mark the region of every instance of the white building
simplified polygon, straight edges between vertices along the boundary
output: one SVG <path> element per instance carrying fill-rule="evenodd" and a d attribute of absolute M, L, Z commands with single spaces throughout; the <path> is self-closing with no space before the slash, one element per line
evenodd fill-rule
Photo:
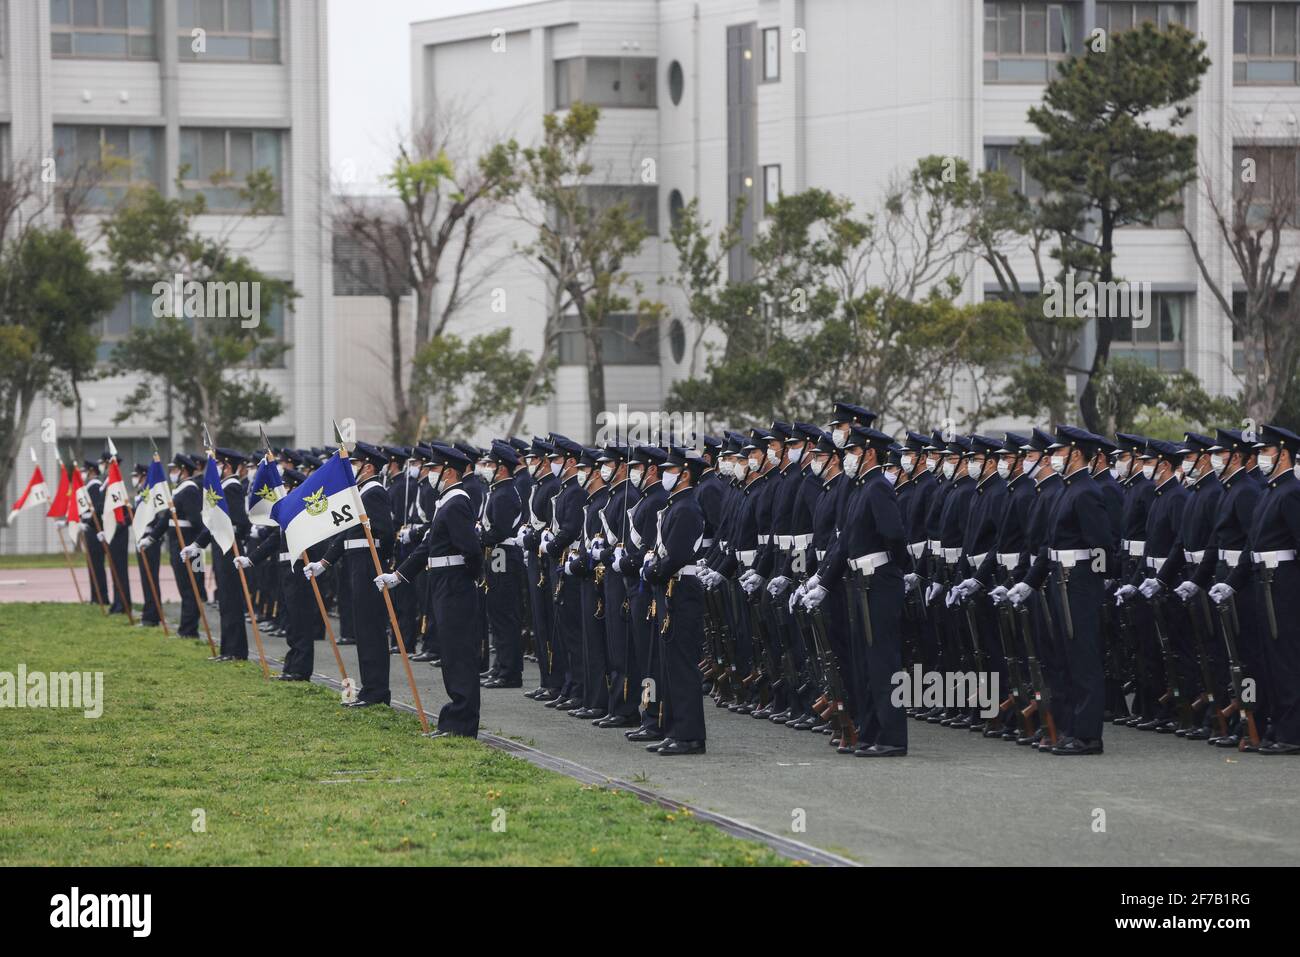
<path fill-rule="evenodd" d="M 271 275 L 292 280 L 299 296 L 291 313 L 262 316 L 292 345 L 281 366 L 259 372 L 286 401 L 283 416 L 265 424 L 270 436 L 317 446 L 329 439 L 336 404 L 332 379 L 340 364 L 333 298 L 329 234 L 322 225 L 328 212 L 329 170 L 326 2 L 315 0 L 0 0 L 0 143 L 11 160 L 38 163 L 52 157 L 59 171 L 98 160 L 105 148 L 132 160 L 130 178 L 150 180 L 168 195 L 176 195 L 175 175 L 183 163 L 192 168 L 185 189 L 204 190 L 214 211 L 237 201 L 232 190 L 213 188 L 208 174 L 225 169 L 239 182 L 252 169 L 269 168 L 280 188 L 280 214 L 240 220 L 233 230 L 233 246 Z M 134 383 L 121 376 L 84 387 L 85 453 L 96 457 L 110 434 L 127 464 L 147 459 L 151 435 L 167 450 L 169 433 L 165 415 L 114 425 L 113 416 Z M 36 447 L 46 477 L 57 475 L 54 455 L 40 443 L 42 420 L 53 419 L 65 454 L 74 434 L 74 411 L 45 401 L 31 415 L 29 445 Z M 26 516 L 0 536 L 3 551 L 54 551 L 57 547 L 51 524 Z M 151 317 L 149 290 L 136 291 L 105 321 L 103 356 L 131 327 Z M 25 451 L 19 457 L 10 497 L 29 478 L 29 460 Z M 201 228 L 230 233 L 231 218 L 213 213 Z"/>
<path fill-rule="evenodd" d="M 632 268 L 651 291 L 672 268 L 673 251 L 661 242 L 675 207 L 699 196 L 705 219 L 722 224 L 736 195 L 747 194 L 755 211 L 779 193 L 818 187 L 849 197 L 862 209 L 872 209 L 889 179 L 928 154 L 957 155 L 977 167 L 1016 165 L 1007 148 L 1035 132 L 1026 119 L 1056 61 L 1078 49 L 1096 26 L 1116 31 L 1140 19 L 1183 23 L 1204 37 L 1213 66 L 1203 81 L 1186 129 L 1198 136 L 1201 158 L 1229 182 L 1234 143 L 1296 142 L 1296 114 L 1300 112 L 1299 3 L 1219 0 L 1156 3 L 1127 0 L 998 0 L 546 0 L 497 10 L 414 23 L 411 29 L 414 119 L 419 124 L 439 102 L 469 107 L 485 129 L 507 130 L 525 144 L 540 138 L 542 115 L 579 98 L 603 107 L 597 154 L 601 172 L 650 206 L 659 239 L 650 241 Z M 1184 235 L 1173 219 L 1159 228 L 1125 228 L 1119 238 L 1118 274 L 1153 285 L 1159 320 L 1113 347 L 1165 369 L 1190 368 L 1214 392 L 1236 392 L 1231 330 L 1199 274 Z M 688 373 L 692 335 L 667 321 L 656 341 L 626 352 L 607 375 L 610 407 L 656 408 L 673 380 Z M 506 290 L 511 307 L 505 316 L 472 309 L 467 322 L 485 328 L 508 322 L 527 347 L 541 346 L 546 286 L 526 264 L 517 260 L 495 273 L 490 285 Z M 558 393 L 535 426 L 586 435 L 585 372 L 576 346 L 562 349 Z M 1185 215 L 1223 288 L 1233 287 L 1233 267 L 1216 235 L 1207 200 L 1199 188 L 1190 191 Z M 965 295 L 974 301 L 996 288 L 988 271 L 976 268 Z M 646 159 L 654 160 L 655 183 L 643 182 Z M 682 304 L 664 291 L 680 321 Z"/>

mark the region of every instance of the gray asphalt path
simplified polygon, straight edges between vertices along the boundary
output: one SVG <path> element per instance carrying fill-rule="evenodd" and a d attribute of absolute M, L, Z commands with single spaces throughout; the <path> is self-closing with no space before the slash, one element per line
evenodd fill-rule
<path fill-rule="evenodd" d="M 524 698 L 520 689 L 483 691 L 482 730 L 511 738 L 616 779 L 635 782 L 658 793 L 869 864 L 896 865 L 1046 864 L 1051 865 L 1300 865 L 1300 759 L 1241 754 L 1167 736 L 1108 726 L 1104 756 L 1069 759 L 920 722 L 910 722 L 910 754 L 904 759 L 868 760 L 835 754 L 825 736 L 796 731 L 706 705 L 708 754 L 684 758 L 663 758 L 625 740 L 620 730 L 602 730 Z M 412 664 L 425 710 L 434 715 L 446 700 L 439 671 L 427 664 Z M 399 658 L 390 659 L 393 700 L 412 701 Z M 316 671 L 328 677 L 338 677 L 327 642 L 316 646 Z M 287 649 L 282 639 L 264 637 L 268 653 L 278 658 Z M 526 662 L 524 691 L 536 685 L 536 666 Z M 356 675 L 353 649 L 341 649 L 350 674 Z M 209 620 L 217 628 L 216 608 L 209 607 Z"/>

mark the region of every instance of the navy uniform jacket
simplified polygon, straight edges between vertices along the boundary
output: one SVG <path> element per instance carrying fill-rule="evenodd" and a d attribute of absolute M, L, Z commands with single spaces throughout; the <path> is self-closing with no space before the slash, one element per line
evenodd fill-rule
<path fill-rule="evenodd" d="M 1270 478 L 1261 493 L 1255 509 L 1249 537 L 1249 547 L 1252 552 L 1284 551 L 1300 549 L 1300 482 L 1290 468 Z M 1250 556 L 1243 556 L 1241 561 L 1229 575 L 1228 584 L 1237 592 L 1253 579 L 1254 569 Z M 1290 595 L 1280 595 L 1275 587 L 1274 596 L 1280 629 L 1284 633 L 1294 633 L 1295 621 L 1286 617 L 1295 598 Z M 1295 561 L 1279 567 L 1296 567 Z"/>
<path fill-rule="evenodd" d="M 785 474 L 775 467 L 771 467 L 753 484 L 757 486 L 754 496 L 754 518 L 757 537 L 757 552 L 754 564 L 755 571 L 766 578 L 771 576 L 777 548 L 775 537 L 775 525 L 777 518 L 777 505 L 785 485 Z"/>
<path fill-rule="evenodd" d="M 611 552 L 618 545 L 626 545 L 629 525 L 628 514 L 642 498 L 641 494 L 626 478 L 611 486 L 609 496 L 601 512 L 601 525 L 606 544 L 606 551 Z"/>
<path fill-rule="evenodd" d="M 947 493 L 944 498 L 940 516 L 939 533 L 936 537 L 943 549 L 960 549 L 963 543 L 965 531 L 977 486 L 976 482 L 963 472 L 947 484 Z M 941 554 L 934 557 L 933 563 L 929 567 L 935 572 L 947 566 L 945 556 Z"/>
<path fill-rule="evenodd" d="M 398 569 L 398 573 L 408 581 L 414 580 L 417 574 L 426 567 L 428 558 L 463 556 L 466 568 L 473 578 L 478 578 L 482 567 L 482 553 L 475 525 L 476 518 L 469 494 L 459 482 L 443 491 L 437 502 L 426 533 L 419 543 Z"/>
<path fill-rule="evenodd" d="M 541 530 L 549 526 L 553 515 L 554 498 L 558 493 L 561 484 L 559 478 L 548 473 L 539 481 L 535 481 L 530 491 L 529 497 L 525 502 L 525 519 L 529 524 L 531 531 L 525 546 L 533 552 L 538 544 L 538 536 Z"/>
<path fill-rule="evenodd" d="M 1034 501 L 1029 507 L 1024 550 L 1012 577 L 1016 582 L 1025 582 L 1038 562 L 1042 550 L 1048 547 L 1052 512 L 1065 487 L 1061 476 L 1045 464 L 1036 474 L 1044 474 L 1041 480 L 1034 479 Z M 1045 568 L 1042 573 L 1045 578 L 1046 572 Z"/>
<path fill-rule="evenodd" d="M 415 497 L 415 501 L 410 521 L 410 541 L 414 543 L 419 541 L 424 535 L 432 518 L 438 497 L 437 487 L 435 483 L 427 478 L 420 482 Z"/>
<path fill-rule="evenodd" d="M 562 481 L 553 501 L 550 528 L 553 537 L 547 548 L 548 555 L 557 560 L 562 560 L 567 549 L 581 538 L 583 530 L 583 507 L 587 498 L 585 490 L 578 482 L 575 474 Z"/>
<path fill-rule="evenodd" d="M 822 493 L 815 506 L 813 516 L 813 545 L 815 564 L 810 563 L 810 568 L 819 568 L 825 555 L 835 543 L 837 535 L 837 517 L 838 507 L 841 500 L 840 490 L 851 481 L 841 472 L 830 479 L 822 483 Z"/>
<path fill-rule="evenodd" d="M 711 568 L 720 569 L 727 560 L 730 544 L 735 535 L 737 511 L 744 496 L 741 486 L 733 479 L 720 479 L 719 483 L 722 487 L 719 519 L 713 537 L 713 544 L 711 548 L 706 548 L 703 560 Z"/>
<path fill-rule="evenodd" d="M 986 555 L 972 576 L 986 589 L 995 581 L 1000 554 L 1021 556 L 1025 552 L 1031 509 L 1037 498 L 1032 479 L 1023 472 L 1005 483 L 1005 494 L 995 545 Z"/>
<path fill-rule="evenodd" d="M 1205 547 L 1205 554 L 1190 579 L 1202 589 L 1208 589 L 1215 580 L 1218 561 L 1225 560 L 1224 553 L 1230 551 L 1242 552 L 1247 549 L 1255 511 L 1261 495 L 1261 486 L 1249 472 L 1240 468 L 1236 473 L 1221 481 L 1222 494 L 1218 497 L 1212 537 Z M 1235 568 L 1237 563 L 1233 562 L 1231 567 Z"/>
<path fill-rule="evenodd" d="M 836 583 L 843 575 L 850 560 L 869 554 L 888 552 L 894 562 L 903 568 L 907 559 L 906 536 L 897 498 L 879 466 L 875 466 L 854 481 L 857 487 L 851 497 L 845 523 L 818 570 L 819 582 L 824 585 Z"/>
<path fill-rule="evenodd" d="M 937 577 L 938 569 L 942 564 L 942 554 L 936 555 L 928 543 L 940 541 L 944 504 L 953 487 L 953 482 L 943 478 L 939 475 L 935 475 L 935 485 L 922 512 L 924 518 L 918 528 L 923 530 L 927 544 L 926 559 L 922 567 L 922 574 L 929 578 Z"/>
<path fill-rule="evenodd" d="M 1181 555 L 1181 533 L 1182 517 L 1189 492 L 1176 478 L 1170 478 L 1156 488 L 1147 519 L 1145 554 L 1148 560 L 1159 560 L 1166 559 L 1176 552 Z M 1131 583 L 1136 585 L 1156 573 L 1149 561 L 1136 568 Z"/>
<path fill-rule="evenodd" d="M 977 568 L 973 561 L 978 556 L 983 556 L 982 561 L 987 561 L 989 554 L 996 555 L 996 547 L 1008 498 L 1007 482 L 994 471 L 977 484 L 971 503 L 962 541 L 963 556 L 962 561 L 968 575 L 973 576 Z"/>
<path fill-rule="evenodd" d="M 102 514 L 103 510 L 104 494 L 103 483 L 101 479 L 95 478 L 86 483 L 85 487 L 87 495 L 91 503 L 91 507 L 94 515 L 98 516 Z M 83 529 L 93 538 L 97 530 L 94 518 L 87 516 L 82 522 Z"/>
<path fill-rule="evenodd" d="M 1139 553 L 1132 556 L 1138 565 L 1144 565 L 1147 516 L 1155 496 L 1154 482 L 1143 475 L 1140 470 L 1135 470 L 1124 484 L 1125 499 L 1122 514 L 1121 548 L 1131 554 L 1135 551 Z"/>
<path fill-rule="evenodd" d="M 516 536 L 521 521 L 522 507 L 517 485 L 512 477 L 496 481 L 490 486 L 481 524 L 480 539 L 485 547 L 492 548 Z"/>
<path fill-rule="evenodd" d="M 589 549 L 595 539 L 604 535 L 604 529 L 601 517 L 610 500 L 610 490 L 608 486 L 603 486 L 587 496 L 583 506 L 583 520 L 582 551 L 576 558 L 571 560 L 569 564 L 574 573 L 584 577 L 592 570 L 589 555 Z"/>
<path fill-rule="evenodd" d="M 371 533 L 381 564 L 386 567 L 391 554 L 395 533 L 395 528 L 386 489 L 378 478 L 371 478 L 360 488 L 360 500 L 365 513 L 369 518 Z M 336 536 L 333 540 L 323 560 L 333 566 L 345 550 L 345 542 L 349 540 L 365 539 L 365 533 L 361 526 L 357 525 Z"/>
<path fill-rule="evenodd" d="M 171 495 L 183 535 L 187 544 L 195 541 L 198 536 L 206 531 L 202 521 L 202 494 L 193 478 L 181 481 Z M 150 524 L 148 535 L 158 541 L 164 531 L 171 527 L 174 535 L 175 530 L 171 522 L 171 512 L 163 508 Z"/>
<path fill-rule="evenodd" d="M 1087 468 L 1083 468 L 1062 480 L 1063 489 L 1057 498 L 1048 523 L 1047 540 L 1038 546 L 1038 560 L 1029 572 L 1025 582 L 1037 589 L 1045 582 L 1050 570 L 1050 550 L 1062 551 L 1099 550 L 1109 556 L 1111 533 L 1103 494 Z"/>
<path fill-rule="evenodd" d="M 713 469 L 708 469 L 703 473 L 697 486 L 696 499 L 704 516 L 705 527 L 704 538 L 707 543 L 704 547 L 709 547 L 716 536 L 721 522 L 724 494 L 724 486 L 721 476 Z"/>
<path fill-rule="evenodd" d="M 776 570 L 776 574 L 792 578 L 795 574 L 795 557 L 797 553 L 806 553 L 808 545 L 796 545 L 796 537 L 802 542 L 811 542 L 813 510 L 822 492 L 822 484 L 805 463 L 790 476 L 790 482 L 794 489 L 790 505 L 790 513 L 785 534 L 791 536 L 790 547 L 784 559 Z M 805 554 L 804 569 L 812 564 Z"/>
<path fill-rule="evenodd" d="M 470 473 L 463 476 L 460 483 L 470 498 L 472 508 L 476 516 L 481 515 L 487 496 L 487 485 L 477 474 Z"/>
<path fill-rule="evenodd" d="M 536 484 L 536 480 L 526 466 L 520 465 L 512 476 L 512 480 L 515 484 L 521 503 L 526 507 L 533 488 Z"/>
<path fill-rule="evenodd" d="M 399 526 L 411 524 L 410 516 L 414 514 L 418 499 L 420 482 L 403 472 L 389 487 L 390 507 L 394 519 Z"/>
<path fill-rule="evenodd" d="M 659 538 L 656 547 L 656 558 L 648 576 L 653 583 L 666 584 L 680 569 L 695 562 L 698 549 L 704 533 L 705 518 L 698 501 L 697 487 L 688 486 L 676 490 L 668 496 L 663 508 L 658 530 Z"/>
<path fill-rule="evenodd" d="M 921 467 L 903 487 L 912 489 L 905 513 L 904 518 L 910 544 L 914 545 L 927 539 L 926 521 L 929 509 L 939 485 L 934 473 Z"/>
<path fill-rule="evenodd" d="M 664 489 L 661 482 L 657 481 L 644 490 L 644 494 L 631 506 L 627 521 L 628 527 L 624 543 L 625 555 L 617 570 L 627 575 L 639 575 L 645 555 L 655 547 L 658 515 L 668 498 L 668 494 Z"/>
<path fill-rule="evenodd" d="M 1219 501 L 1223 494 L 1223 485 L 1212 471 L 1197 480 L 1188 490 L 1188 499 L 1183 511 L 1180 532 L 1180 547 L 1168 557 L 1157 577 L 1166 587 L 1175 584 L 1194 573 L 1195 567 L 1188 567 L 1185 551 L 1203 552 L 1212 542 Z"/>
<path fill-rule="evenodd" d="M 733 577 L 740 565 L 738 553 L 742 551 L 758 551 L 760 543 L 761 527 L 759 523 L 759 506 L 770 483 L 769 472 L 762 474 L 750 481 L 742 489 L 732 517 L 733 523 L 728 532 L 728 547 L 726 556 L 717 569 L 725 578 Z"/>
<path fill-rule="evenodd" d="M 1094 481 L 1102 493 L 1111 532 L 1111 543 L 1108 549 L 1108 568 L 1122 569 L 1122 555 L 1121 542 L 1124 537 L 1124 518 L 1125 494 L 1123 488 L 1111 473 L 1111 469 L 1107 468 L 1093 474 Z"/>

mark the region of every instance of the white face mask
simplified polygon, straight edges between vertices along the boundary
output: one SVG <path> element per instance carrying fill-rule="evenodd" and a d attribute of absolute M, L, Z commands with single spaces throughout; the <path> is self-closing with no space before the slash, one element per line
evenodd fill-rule
<path fill-rule="evenodd" d="M 781 452 L 769 448 L 766 453 L 766 458 L 769 463 L 774 466 L 779 465 L 781 458 Z"/>
<path fill-rule="evenodd" d="M 843 471 L 852 479 L 857 473 L 861 457 L 860 453 L 850 453 L 845 455 L 843 465 Z"/>
<path fill-rule="evenodd" d="M 179 471 L 170 471 L 168 474 L 169 481 L 173 484 L 175 484 L 179 482 L 180 475 Z"/>
<path fill-rule="evenodd" d="M 747 459 L 747 471 L 750 472 L 757 473 L 761 471 L 766 458 L 765 456 L 760 458 L 751 458 Z"/>
<path fill-rule="evenodd" d="M 1063 455 L 1053 455 L 1050 459 L 1051 468 L 1058 474 L 1062 474 L 1064 472 L 1066 464 L 1066 457 Z"/>
<path fill-rule="evenodd" d="M 591 468 L 582 468 L 577 470 L 575 474 L 579 485 L 581 486 L 585 486 L 589 480 L 591 475 Z"/>
<path fill-rule="evenodd" d="M 1263 475 L 1268 476 L 1273 470 L 1275 463 L 1274 456 L 1262 453 L 1257 456 L 1257 462 L 1259 470 Z"/>
<path fill-rule="evenodd" d="M 792 448 L 788 450 L 787 455 L 788 459 L 791 464 L 796 464 L 801 460 L 803 449 L 801 448 Z"/>
<path fill-rule="evenodd" d="M 915 455 L 906 454 L 899 457 L 902 470 L 910 473 L 914 467 L 915 461 Z"/>
<path fill-rule="evenodd" d="M 934 472 L 938 466 L 940 460 L 936 457 L 930 456 L 926 458 L 925 467 L 927 471 Z"/>
<path fill-rule="evenodd" d="M 956 463 L 944 461 L 942 465 L 942 473 L 945 479 L 951 480 L 956 475 Z"/>
<path fill-rule="evenodd" d="M 282 478 L 286 471 L 286 467 L 281 463 L 277 463 L 276 466 L 277 472 Z"/>
<path fill-rule="evenodd" d="M 841 449 L 845 447 L 850 430 L 846 428 L 836 428 L 832 433 L 832 440 L 835 446 Z"/>
<path fill-rule="evenodd" d="M 1155 469 L 1155 464 L 1147 464 L 1142 467 L 1141 473 L 1145 479 L 1150 480 L 1154 479 Z"/>
<path fill-rule="evenodd" d="M 563 462 L 555 461 L 549 464 L 550 474 L 557 477 L 562 473 Z"/>
<path fill-rule="evenodd" d="M 896 469 L 888 468 L 883 470 L 883 475 L 885 479 L 891 486 L 895 485 L 898 479 L 898 472 Z"/>
<path fill-rule="evenodd" d="M 809 468 L 814 476 L 821 476 L 824 470 L 826 464 L 826 460 L 818 458 L 813 458 L 810 462 Z"/>
<path fill-rule="evenodd" d="M 640 488 L 644 480 L 645 475 L 645 471 L 643 467 L 630 468 L 628 474 L 628 480 L 634 488 Z"/>
<path fill-rule="evenodd" d="M 748 460 L 742 460 L 736 462 L 733 467 L 734 478 L 738 481 L 743 481 L 748 473 Z"/>
<path fill-rule="evenodd" d="M 441 483 L 442 471 L 439 469 L 428 473 L 427 480 L 432 487 L 436 490 L 441 489 Z"/>
<path fill-rule="evenodd" d="M 1130 474 L 1132 462 L 1128 460 L 1118 460 L 1115 465 L 1113 471 L 1117 479 L 1121 479 L 1125 478 Z"/>
<path fill-rule="evenodd" d="M 999 460 L 997 464 L 997 474 L 1004 479 L 1008 479 L 1010 477 L 1011 469 L 1011 463 L 1005 460 Z"/>
<path fill-rule="evenodd" d="M 409 465 L 406 470 L 407 477 L 418 479 L 420 469 L 420 465 Z"/>
<path fill-rule="evenodd" d="M 725 477 L 730 478 L 734 476 L 734 462 L 729 459 L 725 459 L 720 462 L 719 469 L 720 474 Z"/>
<path fill-rule="evenodd" d="M 1212 469 L 1216 475 L 1221 475 L 1226 468 L 1227 460 L 1227 454 L 1216 453 L 1211 455 L 1210 461 Z"/>
<path fill-rule="evenodd" d="M 665 490 L 671 492 L 677 483 L 680 473 L 674 472 L 666 472 L 662 475 L 661 484 Z"/>
<path fill-rule="evenodd" d="M 981 477 L 983 465 L 975 460 L 968 460 L 966 468 L 969 477 L 977 480 Z"/>
<path fill-rule="evenodd" d="M 611 465 L 603 465 L 600 470 L 601 480 L 607 483 L 610 482 L 614 474 L 614 467 Z"/>
<path fill-rule="evenodd" d="M 476 467 L 476 472 L 480 478 L 486 483 L 490 483 L 494 481 L 496 468 L 492 465 L 488 464 L 481 464 Z"/>

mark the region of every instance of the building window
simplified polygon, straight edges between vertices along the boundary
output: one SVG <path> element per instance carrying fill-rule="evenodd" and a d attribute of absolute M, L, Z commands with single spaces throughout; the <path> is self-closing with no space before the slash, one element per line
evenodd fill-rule
<path fill-rule="evenodd" d="M 762 78 L 763 82 L 774 82 L 780 80 L 780 33 L 779 28 L 767 28 L 762 31 L 763 49 L 763 67 Z"/>
<path fill-rule="evenodd" d="M 645 326 L 635 314 L 614 314 L 606 317 L 603 332 L 603 357 L 605 365 L 657 365 L 659 361 L 658 333 L 653 324 Z M 559 365 L 580 366 L 586 365 L 586 339 L 578 316 L 568 316 L 561 319 L 557 345 Z"/>
<path fill-rule="evenodd" d="M 1239 3 L 1234 5 L 1234 83 L 1240 85 L 1293 85 L 1300 82 L 1297 53 L 1300 48 L 1297 37 L 1300 3 Z"/>
<path fill-rule="evenodd" d="M 156 59 L 155 32 L 155 0 L 50 0 L 51 54 L 56 57 L 68 57 Z"/>
<path fill-rule="evenodd" d="M 670 217 L 670 228 L 676 228 L 680 225 L 682 213 L 684 206 L 684 198 L 682 194 L 679 190 L 674 189 L 670 192 L 668 205 Z"/>
<path fill-rule="evenodd" d="M 161 130 L 149 127 L 56 125 L 53 130 L 57 185 L 64 207 L 72 206 L 79 211 L 105 210 L 112 207 L 123 198 L 128 187 L 144 185 L 160 186 L 159 165 Z"/>
<path fill-rule="evenodd" d="M 984 81 L 998 83 L 1044 83 L 1053 75 L 1057 63 L 1076 51 L 1077 5 L 1069 3 L 1025 2 L 1018 0 L 990 0 L 984 4 Z"/>
<path fill-rule="evenodd" d="M 181 59 L 265 62 L 276 63 L 280 61 L 279 0 L 178 0 L 178 48 Z"/>
<path fill-rule="evenodd" d="M 1023 164 L 1013 145 L 984 145 L 984 162 L 986 171 L 1002 173 L 1008 177 L 1014 190 L 1029 199 L 1039 199 L 1042 195 L 1041 185 L 1024 171 Z"/>
<path fill-rule="evenodd" d="M 100 321 L 100 339 L 97 356 L 99 363 L 107 363 L 115 346 L 130 337 L 134 330 L 152 326 L 155 321 L 153 313 L 154 297 L 149 289 L 145 288 L 129 288 L 116 306 Z"/>
<path fill-rule="evenodd" d="M 580 199 L 594 214 L 608 209 L 619 204 L 626 205 L 630 218 L 642 220 L 648 235 L 657 236 L 659 232 L 658 211 L 658 187 L 654 186 L 598 185 L 580 187 Z"/>
<path fill-rule="evenodd" d="M 269 130 L 225 129 L 215 128 L 185 128 L 180 131 L 180 148 L 182 171 L 182 193 L 188 198 L 203 194 L 211 211 L 247 209 L 248 199 L 244 194 L 249 176 L 256 171 L 268 171 L 277 193 L 281 190 L 281 132 Z M 277 201 L 275 212 L 280 212 L 281 204 Z"/>
<path fill-rule="evenodd" d="M 1113 358 L 1123 357 L 1135 359 L 1155 369 L 1168 372 L 1178 371 L 1184 367 L 1184 331 L 1192 299 L 1191 293 L 1156 293 L 1151 296 L 1150 315 L 1141 321 L 1134 318 L 1115 318 L 1111 354 Z"/>
<path fill-rule="evenodd" d="M 765 165 L 763 169 L 763 191 L 764 211 L 777 204 L 781 197 L 781 165 Z"/>
<path fill-rule="evenodd" d="M 7 180 L 12 176 L 12 164 L 10 138 L 10 127 L 6 124 L 0 124 L 0 179 Z"/>
<path fill-rule="evenodd" d="M 686 333 L 683 323 L 678 319 L 673 319 L 670 325 L 669 334 L 669 341 L 673 363 L 680 365 L 683 362 L 686 348 Z"/>
<path fill-rule="evenodd" d="M 1234 147 L 1233 160 L 1234 217 L 1239 223 L 1243 216 L 1247 225 L 1255 226 L 1276 222 L 1291 226 L 1297 222 L 1297 197 L 1300 193 L 1300 170 L 1297 163 L 1297 151 L 1295 147 L 1252 147 Z"/>
<path fill-rule="evenodd" d="M 601 107 L 624 108 L 651 108 L 656 106 L 656 59 L 641 57 L 580 57 L 555 61 L 556 109 L 566 109 L 578 101 Z"/>
<path fill-rule="evenodd" d="M 684 73 L 679 61 L 673 61 L 669 68 L 668 81 L 670 96 L 672 102 L 674 106 L 679 105 L 684 91 Z"/>
<path fill-rule="evenodd" d="M 1162 31 L 1172 23 L 1188 27 L 1189 21 L 1187 3 L 1176 3 L 1134 2 L 1130 0 L 1099 0 L 1097 7 L 1097 26 L 1111 34 L 1134 28 L 1144 23 L 1151 23 Z"/>

